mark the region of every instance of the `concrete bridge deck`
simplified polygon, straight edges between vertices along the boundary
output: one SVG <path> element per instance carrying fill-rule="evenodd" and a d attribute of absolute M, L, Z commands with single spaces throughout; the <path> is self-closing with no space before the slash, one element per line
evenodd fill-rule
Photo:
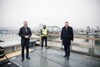
<path fill-rule="evenodd" d="M 20 55 L 18 56 L 13 57 L 13 60 L 12 58 L 9 60 L 13 61 L 23 67 L 100 67 L 100 58 L 97 58 L 89 56 L 84 55 L 71 52 L 70 58 L 68 61 L 64 56 L 63 58 L 64 52 L 64 51 L 58 48 L 54 48 L 54 46 L 52 49 L 52 47 L 48 49 L 45 49 L 45 47 L 42 51 L 40 48 L 41 47 L 35 47 L 37 48 L 32 48 L 33 50 L 34 51 L 30 52 L 30 55 L 31 59 L 30 60 L 26 59 L 22 62 L 21 60 L 21 56 Z"/>

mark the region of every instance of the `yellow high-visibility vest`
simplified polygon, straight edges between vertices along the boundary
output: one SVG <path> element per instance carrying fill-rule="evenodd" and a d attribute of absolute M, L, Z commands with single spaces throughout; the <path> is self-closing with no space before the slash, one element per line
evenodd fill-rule
<path fill-rule="evenodd" d="M 40 36 L 47 36 L 48 31 L 47 27 L 46 29 L 42 29 L 42 34 L 44 34 Z"/>

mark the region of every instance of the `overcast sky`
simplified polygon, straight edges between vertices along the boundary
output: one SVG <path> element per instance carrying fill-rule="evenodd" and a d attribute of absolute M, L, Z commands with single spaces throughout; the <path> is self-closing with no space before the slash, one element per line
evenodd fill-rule
<path fill-rule="evenodd" d="M 88 26 L 94 27 L 96 26 L 100 26 L 100 0 L 0 0 L 0 27 L 6 27 L 4 26 L 13 27 L 21 27 L 23 25 L 23 21 L 26 20 L 29 22 L 29 26 L 32 27 L 36 27 L 41 23 L 52 26 L 56 25 L 61 27 L 63 26 L 65 21 L 69 21 L 70 26 L 74 27 L 75 28 L 82 28 Z"/>

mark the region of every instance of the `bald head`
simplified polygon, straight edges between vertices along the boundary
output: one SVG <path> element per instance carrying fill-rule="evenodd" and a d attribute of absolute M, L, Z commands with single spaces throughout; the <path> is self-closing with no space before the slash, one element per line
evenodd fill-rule
<path fill-rule="evenodd" d="M 23 22 L 24 27 L 27 27 L 28 26 L 28 22 L 26 21 Z"/>

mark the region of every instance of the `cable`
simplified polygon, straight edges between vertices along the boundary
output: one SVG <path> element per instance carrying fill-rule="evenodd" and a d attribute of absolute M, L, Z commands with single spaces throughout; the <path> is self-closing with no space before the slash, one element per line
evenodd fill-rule
<path fill-rule="evenodd" d="M 40 49 L 36 49 L 33 51 L 36 53 L 40 56 L 48 60 L 53 62 L 56 63 L 65 67 L 67 66 L 68 67 L 71 67 L 67 65 L 65 65 L 61 63 L 53 60 L 40 54 L 39 52 L 36 52 L 36 51 L 39 51 Z M 81 64 L 85 64 L 86 65 L 86 63 L 83 62 L 80 62 Z M 72 61 L 78 61 L 78 60 L 72 60 Z M 61 53 L 63 53 L 61 52 Z M 61 54 L 62 55 L 62 54 Z"/>
<path fill-rule="evenodd" d="M 36 52 L 38 55 L 46 59 L 58 64 L 66 67 L 66 66 L 70 67 L 71 66 L 65 65 L 63 64 L 53 60 L 46 57 L 37 52 Z M 36 49 L 35 45 L 34 48 L 35 49 L 34 52 L 39 50 L 41 49 Z M 87 63 L 82 62 L 79 63 L 87 65 L 85 64 Z M 79 61 L 77 60 L 71 60 L 74 61 Z M 62 56 L 62 51 L 61 54 Z M 62 46 L 61 45 L 61 47 L 62 47 Z M 33 52 L 33 51 L 32 50 L 32 52 Z"/>
<path fill-rule="evenodd" d="M 68 66 L 66 67 L 71 67 L 66 65 L 65 65 L 55 61 L 44 56 L 37 52 L 35 52 L 35 53 L 44 58 L 55 63 L 56 63 L 65 67 Z M 40 49 L 35 49 L 35 51 L 38 51 Z"/>
<path fill-rule="evenodd" d="M 38 55 L 48 60 L 58 64 L 63 66 L 65 67 L 67 67 L 65 66 L 70 67 L 70 66 L 65 65 L 55 61 L 44 56 L 39 54 L 39 53 L 36 52 Z"/>

